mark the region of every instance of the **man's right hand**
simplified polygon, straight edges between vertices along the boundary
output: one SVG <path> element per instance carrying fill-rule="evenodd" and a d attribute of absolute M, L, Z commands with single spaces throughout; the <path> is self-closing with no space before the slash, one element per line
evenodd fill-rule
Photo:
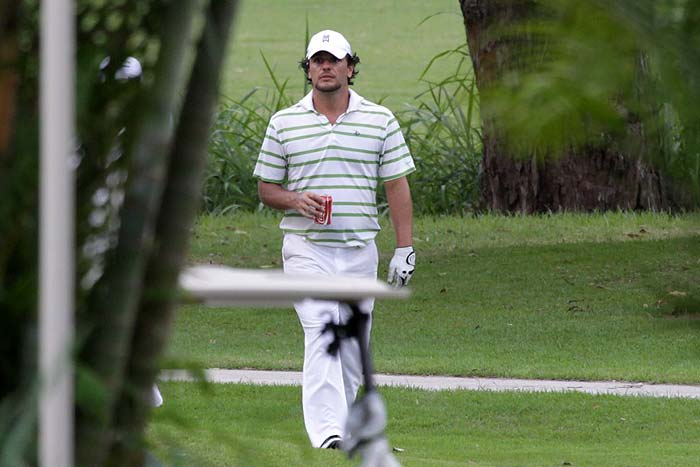
<path fill-rule="evenodd" d="M 293 207 L 293 208 L 302 215 L 307 218 L 312 219 L 317 215 L 315 214 L 322 212 L 324 208 L 323 199 L 320 195 L 312 192 L 301 192 L 296 194 Z"/>
<path fill-rule="evenodd" d="M 286 190 L 280 184 L 258 180 L 258 191 L 260 199 L 265 205 L 274 209 L 283 210 L 288 210 L 292 209 L 296 211 L 306 218 L 313 219 L 317 211 L 323 210 L 323 198 L 318 194 L 311 192 L 297 192 Z"/>

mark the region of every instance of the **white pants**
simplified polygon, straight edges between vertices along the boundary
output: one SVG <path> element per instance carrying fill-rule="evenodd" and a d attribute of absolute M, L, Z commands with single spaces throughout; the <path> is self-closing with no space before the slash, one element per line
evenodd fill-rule
<path fill-rule="evenodd" d="M 335 356 L 328 354 L 327 349 L 333 338 L 332 333 L 322 333 L 324 326 L 331 320 L 335 323 L 346 323 L 351 313 L 348 307 L 337 302 L 307 299 L 294 305 L 304 332 L 304 358 L 302 384 L 302 404 L 306 429 L 313 447 L 319 447 L 330 436 L 343 436 L 348 410 L 354 401 L 362 380 L 362 369 L 357 339 L 346 339 L 342 341 L 339 353 Z M 303 236 L 285 234 L 282 251 L 285 273 L 316 274 L 376 278 L 378 261 L 377 248 L 373 242 L 364 247 L 340 248 L 320 246 L 308 241 Z M 374 299 L 365 299 L 359 305 L 361 310 L 371 316 L 368 322 L 368 337 Z"/>

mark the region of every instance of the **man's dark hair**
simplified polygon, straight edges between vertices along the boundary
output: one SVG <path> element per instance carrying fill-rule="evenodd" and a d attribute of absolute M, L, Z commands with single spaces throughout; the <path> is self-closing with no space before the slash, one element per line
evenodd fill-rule
<path fill-rule="evenodd" d="M 348 55 L 344 58 L 347 60 L 348 66 L 353 66 L 353 72 L 351 76 L 348 80 L 348 85 L 352 85 L 354 84 L 353 80 L 359 72 L 357 66 L 360 62 L 360 58 L 356 54 L 351 55 L 353 56 Z M 300 68 L 304 71 L 304 74 L 308 83 L 312 83 L 308 76 L 309 66 L 309 59 L 303 58 L 299 63 Z"/>

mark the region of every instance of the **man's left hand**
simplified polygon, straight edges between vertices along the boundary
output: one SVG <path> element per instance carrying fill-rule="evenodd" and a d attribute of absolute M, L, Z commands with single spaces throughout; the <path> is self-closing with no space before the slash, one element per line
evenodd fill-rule
<path fill-rule="evenodd" d="M 412 246 L 396 248 L 394 255 L 389 265 L 388 276 L 387 282 L 391 285 L 398 288 L 407 285 L 412 276 L 415 269 L 415 252 Z"/>

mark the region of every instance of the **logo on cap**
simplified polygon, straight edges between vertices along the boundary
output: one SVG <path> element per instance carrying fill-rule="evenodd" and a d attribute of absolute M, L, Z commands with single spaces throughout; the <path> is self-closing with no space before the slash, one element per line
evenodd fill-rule
<path fill-rule="evenodd" d="M 322 42 L 328 42 L 330 41 L 330 37 L 329 34 L 324 34 L 322 38 Z"/>

